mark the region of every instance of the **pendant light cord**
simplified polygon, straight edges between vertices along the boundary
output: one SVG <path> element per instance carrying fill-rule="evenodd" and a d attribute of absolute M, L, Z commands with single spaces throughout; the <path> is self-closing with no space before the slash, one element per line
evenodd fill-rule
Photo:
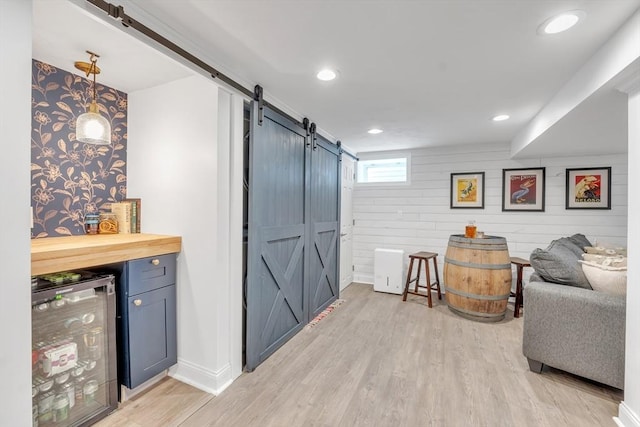
<path fill-rule="evenodd" d="M 96 77 L 96 69 L 95 71 L 96 64 L 96 59 L 92 59 L 93 80 L 93 102 L 96 102 L 97 104 L 97 96 Z"/>
<path fill-rule="evenodd" d="M 93 75 L 93 98 L 92 103 L 96 103 L 96 109 L 97 107 L 97 89 L 96 82 L 97 66 L 96 66 L 98 55 L 92 52 L 88 51 L 86 51 L 90 54 L 90 58 L 91 66 L 87 73 L 92 73 Z"/>

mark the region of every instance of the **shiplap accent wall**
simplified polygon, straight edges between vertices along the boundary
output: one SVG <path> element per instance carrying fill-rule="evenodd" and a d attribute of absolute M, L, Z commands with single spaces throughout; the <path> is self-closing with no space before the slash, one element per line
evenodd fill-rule
<path fill-rule="evenodd" d="M 449 235 L 464 233 L 464 227 L 470 218 L 475 220 L 479 230 L 485 234 L 506 237 L 510 255 L 527 259 L 534 248 L 547 248 L 551 240 L 576 233 L 583 233 L 590 241 L 607 242 L 626 247 L 627 225 L 627 154 L 592 156 L 555 157 L 518 160 L 510 159 L 510 144 L 488 144 L 430 148 L 409 150 L 411 158 L 410 184 L 386 186 L 356 185 L 353 196 L 353 210 L 355 222 L 353 255 L 354 263 L 354 282 L 373 283 L 373 261 L 375 248 L 403 249 L 405 253 L 404 275 L 408 264 L 408 254 L 421 250 L 437 252 L 441 281 L 445 256 Z M 612 166 L 612 210 L 565 210 L 565 168 L 599 167 Z M 545 212 L 502 212 L 502 168 L 546 167 L 546 201 Z M 450 209 L 450 173 L 455 172 L 479 172 L 485 171 L 485 209 Z M 358 153 L 361 159 L 367 159 L 367 153 Z M 525 279 L 529 276 L 532 269 L 526 268 Z"/>

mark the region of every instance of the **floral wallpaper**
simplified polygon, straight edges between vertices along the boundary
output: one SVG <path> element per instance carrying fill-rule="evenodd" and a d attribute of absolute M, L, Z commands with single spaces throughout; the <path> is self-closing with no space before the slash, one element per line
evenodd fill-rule
<path fill-rule="evenodd" d="M 87 213 L 98 213 L 106 208 L 106 204 L 121 200 L 126 197 L 127 94 L 100 84 L 98 74 L 97 79 L 98 104 L 99 112 L 110 121 L 112 130 L 111 145 L 97 146 L 75 141 L 75 123 L 77 116 L 88 110 L 92 98 L 92 81 L 85 78 L 33 59 L 32 66 L 32 125 L 31 148 L 31 203 L 33 210 L 32 238 L 84 234 L 84 218 Z"/>

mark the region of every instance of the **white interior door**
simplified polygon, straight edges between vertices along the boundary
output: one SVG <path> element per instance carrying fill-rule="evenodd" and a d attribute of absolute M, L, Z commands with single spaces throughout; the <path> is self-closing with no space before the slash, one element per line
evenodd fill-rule
<path fill-rule="evenodd" d="M 353 217 L 353 200 L 352 196 L 355 178 L 355 160 L 348 156 L 343 154 L 342 161 L 341 211 L 340 250 L 340 291 L 349 285 L 353 280 L 352 245 Z"/>

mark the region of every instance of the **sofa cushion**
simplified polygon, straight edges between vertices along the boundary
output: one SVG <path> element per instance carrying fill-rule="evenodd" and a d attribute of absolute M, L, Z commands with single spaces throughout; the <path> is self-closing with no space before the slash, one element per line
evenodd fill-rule
<path fill-rule="evenodd" d="M 581 258 L 582 250 L 567 238 L 554 240 L 545 250 L 538 248 L 533 251 L 530 257 L 530 262 L 536 273 L 546 281 L 549 282 L 573 286 L 589 289 L 592 289 L 585 275 L 579 262 Z"/>
<path fill-rule="evenodd" d="M 606 262 L 614 259 L 609 258 L 601 263 L 590 261 L 581 261 L 583 271 L 591 286 L 596 291 L 603 292 L 615 295 L 626 295 L 627 273 L 626 258 L 619 258 L 615 261 L 610 263 Z"/>

